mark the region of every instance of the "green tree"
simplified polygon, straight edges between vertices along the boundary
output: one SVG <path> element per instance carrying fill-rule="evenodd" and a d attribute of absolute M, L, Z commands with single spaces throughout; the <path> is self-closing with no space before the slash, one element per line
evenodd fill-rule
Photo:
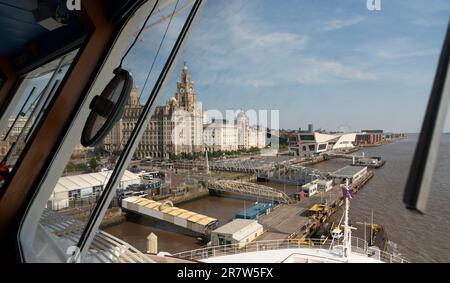
<path fill-rule="evenodd" d="M 89 162 L 89 166 L 93 172 L 94 171 L 95 171 L 98 166 L 98 163 L 96 159 L 94 158 L 92 158 Z"/>

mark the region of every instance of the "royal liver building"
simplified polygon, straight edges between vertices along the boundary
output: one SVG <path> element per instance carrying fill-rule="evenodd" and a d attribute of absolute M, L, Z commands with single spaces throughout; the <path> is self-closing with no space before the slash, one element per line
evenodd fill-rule
<path fill-rule="evenodd" d="M 232 151 L 246 149 L 254 147 L 263 148 L 266 144 L 266 128 L 251 126 L 248 118 L 244 112 L 240 113 L 233 121 L 217 120 L 206 121 L 207 117 L 202 110 L 201 104 L 197 100 L 194 84 L 190 77 L 188 67 L 185 65 L 177 82 L 177 89 L 175 95 L 168 100 L 164 106 L 157 106 L 144 133 L 141 141 L 135 153 L 135 158 L 168 159 L 181 153 L 189 153 L 209 151 Z M 111 153 L 121 150 L 129 138 L 143 108 L 136 87 L 132 92 L 124 110 L 122 118 L 103 141 L 103 149 Z"/>
<path fill-rule="evenodd" d="M 171 97 L 164 106 L 157 106 L 148 124 L 141 141 L 135 153 L 135 158 L 145 158 L 149 157 L 159 159 L 169 159 L 171 155 L 177 155 L 183 152 L 187 153 L 200 152 L 204 152 L 203 137 L 203 115 L 201 104 L 197 100 L 193 82 L 190 77 L 188 67 L 184 66 L 182 70 L 181 75 L 177 82 L 177 90 L 174 97 Z M 122 149 L 129 137 L 143 108 L 142 104 L 139 100 L 137 89 L 133 89 L 129 100 L 125 108 L 123 117 L 112 130 L 108 136 L 104 139 L 103 146 L 106 151 L 113 152 Z"/>

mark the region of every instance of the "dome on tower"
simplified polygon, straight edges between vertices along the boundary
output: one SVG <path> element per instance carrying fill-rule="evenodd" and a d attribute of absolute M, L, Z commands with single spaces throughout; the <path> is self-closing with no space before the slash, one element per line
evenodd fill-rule
<path fill-rule="evenodd" d="M 133 105 L 140 105 L 140 100 L 138 92 L 138 88 L 135 86 L 134 85 L 130 94 L 130 97 L 128 101 L 128 104 Z"/>
<path fill-rule="evenodd" d="M 176 105 L 178 103 L 176 98 L 174 97 L 170 97 L 169 100 L 169 104 L 174 105 Z"/>
<path fill-rule="evenodd" d="M 188 67 L 187 66 L 185 61 L 184 66 L 181 73 L 181 78 L 183 82 L 189 81 L 190 80 L 189 71 Z"/>

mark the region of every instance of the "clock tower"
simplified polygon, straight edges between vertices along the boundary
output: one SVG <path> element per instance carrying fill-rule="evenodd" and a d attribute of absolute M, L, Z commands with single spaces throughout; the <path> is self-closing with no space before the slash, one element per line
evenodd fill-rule
<path fill-rule="evenodd" d="M 189 112 L 194 111 L 197 101 L 196 95 L 194 87 L 194 83 L 191 79 L 187 65 L 186 66 L 186 62 L 182 70 L 181 75 L 177 83 L 177 88 L 176 99 L 179 103 L 180 107 Z"/>

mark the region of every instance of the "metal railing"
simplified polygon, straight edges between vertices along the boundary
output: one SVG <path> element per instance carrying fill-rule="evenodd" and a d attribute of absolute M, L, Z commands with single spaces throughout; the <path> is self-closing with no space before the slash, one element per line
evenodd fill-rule
<path fill-rule="evenodd" d="M 304 240 L 294 239 L 284 239 L 280 240 L 274 240 L 258 241 L 252 242 L 244 246 L 241 244 L 235 244 L 207 247 L 199 249 L 177 253 L 171 256 L 183 259 L 200 261 L 208 258 L 232 255 L 244 253 L 256 252 L 274 250 L 303 248 L 330 249 L 333 240 L 309 239 Z M 369 250 L 367 241 L 356 237 L 352 237 L 352 252 L 373 257 L 373 255 L 369 254 Z M 379 260 L 390 263 L 403 263 L 407 261 L 397 256 L 381 251 L 379 253 Z"/>
<path fill-rule="evenodd" d="M 283 203 L 290 203 L 290 197 L 283 192 L 273 188 L 249 182 L 238 181 L 228 180 L 214 180 L 208 182 L 208 189 L 244 195 L 254 196 L 266 199 L 271 200 L 279 201 Z"/>

